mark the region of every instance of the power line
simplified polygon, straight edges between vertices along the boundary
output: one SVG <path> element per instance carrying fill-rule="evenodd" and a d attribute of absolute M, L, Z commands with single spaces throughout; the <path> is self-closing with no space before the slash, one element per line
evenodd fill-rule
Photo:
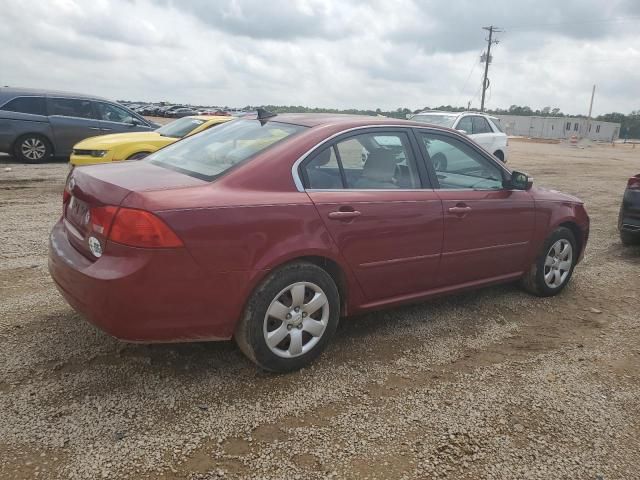
<path fill-rule="evenodd" d="M 513 31 L 525 31 L 526 29 L 553 26 L 578 25 L 594 24 L 616 22 L 631 22 L 634 20 L 640 20 L 640 16 L 625 16 L 623 17 L 617 17 L 606 19 L 575 21 L 553 22 L 547 23 L 529 24 L 517 25 L 513 27 L 509 27 L 506 31 L 508 32 Z"/>
<path fill-rule="evenodd" d="M 460 97 L 463 97 L 467 86 L 470 79 L 478 64 L 477 59 L 477 57 L 474 57 L 474 59 L 472 67 L 461 90 L 461 94 L 456 103 L 456 105 L 459 105 L 460 101 Z M 480 55 L 483 54 L 481 50 Z"/>

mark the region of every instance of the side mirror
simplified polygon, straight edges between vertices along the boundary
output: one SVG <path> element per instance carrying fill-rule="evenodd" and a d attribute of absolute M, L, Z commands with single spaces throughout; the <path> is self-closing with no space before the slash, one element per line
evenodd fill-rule
<path fill-rule="evenodd" d="M 141 124 L 140 120 L 134 117 L 133 117 L 129 125 L 136 126 L 142 125 Z"/>
<path fill-rule="evenodd" d="M 510 183 L 510 188 L 518 190 L 528 190 L 532 188 L 533 183 L 533 179 L 526 174 L 518 171 L 513 171 L 511 176 Z"/>
<path fill-rule="evenodd" d="M 468 133 L 466 130 L 462 129 L 457 129 L 457 131 L 465 135 L 469 134 Z"/>

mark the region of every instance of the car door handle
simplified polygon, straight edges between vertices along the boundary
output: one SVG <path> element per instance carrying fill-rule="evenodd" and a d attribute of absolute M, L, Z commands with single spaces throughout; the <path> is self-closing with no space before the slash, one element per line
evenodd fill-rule
<path fill-rule="evenodd" d="M 467 206 L 457 206 L 453 207 L 449 207 L 448 211 L 453 214 L 465 214 L 471 211 L 471 207 Z"/>
<path fill-rule="evenodd" d="M 98 127 L 89 127 L 90 130 L 99 130 L 97 131 L 102 130 Z"/>
<path fill-rule="evenodd" d="M 339 220 L 347 220 L 355 218 L 360 216 L 361 215 L 360 211 L 353 210 L 351 211 L 337 211 L 331 212 L 327 215 L 330 219 Z"/>

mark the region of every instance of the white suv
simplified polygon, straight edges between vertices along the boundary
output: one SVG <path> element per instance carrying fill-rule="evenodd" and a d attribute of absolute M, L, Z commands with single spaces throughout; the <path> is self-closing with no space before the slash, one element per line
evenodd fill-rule
<path fill-rule="evenodd" d="M 453 128 L 466 134 L 485 149 L 503 162 L 507 162 L 507 154 L 508 138 L 501 128 L 499 118 L 480 113 L 467 112 L 426 111 L 413 115 L 410 119 L 415 121 Z"/>

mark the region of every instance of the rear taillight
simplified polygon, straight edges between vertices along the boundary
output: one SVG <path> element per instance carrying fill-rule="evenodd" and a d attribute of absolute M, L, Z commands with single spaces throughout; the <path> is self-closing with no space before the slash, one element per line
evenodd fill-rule
<path fill-rule="evenodd" d="M 178 237 L 159 217 L 147 211 L 127 208 L 119 208 L 115 214 L 115 217 L 109 228 L 106 229 L 104 234 L 111 241 L 130 246 L 148 248 L 166 248 L 179 247 L 183 246 L 183 242 Z"/>
<path fill-rule="evenodd" d="M 100 207 L 95 207 L 90 209 L 89 225 L 91 230 L 106 237 L 108 236 L 114 218 L 119 207 L 111 206 L 102 206 Z"/>
<path fill-rule="evenodd" d="M 629 178 L 627 186 L 627 189 L 634 190 L 640 190 L 640 174 L 633 177 Z"/>

